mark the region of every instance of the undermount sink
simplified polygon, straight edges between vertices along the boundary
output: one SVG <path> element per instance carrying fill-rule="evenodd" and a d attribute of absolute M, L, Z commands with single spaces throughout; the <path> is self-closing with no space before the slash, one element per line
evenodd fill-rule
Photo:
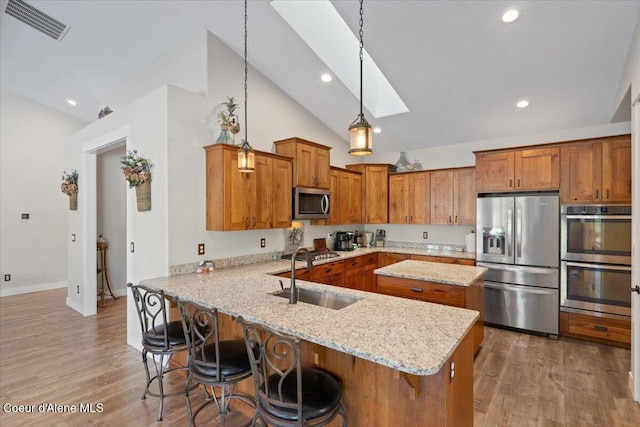
<path fill-rule="evenodd" d="M 303 288 L 297 288 L 298 296 L 298 301 L 336 310 L 339 310 L 352 304 L 358 301 L 358 299 L 354 297 L 326 292 L 321 292 Z M 290 289 L 288 288 L 270 294 L 272 295 L 288 299 L 290 295 Z"/>

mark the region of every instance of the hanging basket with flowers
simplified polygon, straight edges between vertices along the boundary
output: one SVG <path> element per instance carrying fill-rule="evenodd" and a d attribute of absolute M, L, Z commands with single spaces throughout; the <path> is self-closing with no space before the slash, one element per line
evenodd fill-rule
<path fill-rule="evenodd" d="M 125 178 L 129 184 L 129 188 L 136 188 L 137 210 L 140 212 L 151 210 L 151 195 L 150 186 L 151 178 L 150 169 L 153 165 L 149 163 L 146 159 L 138 155 L 137 150 L 128 150 L 126 155 L 121 160 L 121 169 Z"/>
<path fill-rule="evenodd" d="M 78 173 L 76 170 L 72 170 L 70 174 L 64 171 L 62 176 L 61 191 L 65 194 L 69 196 L 70 210 L 77 210 L 77 204 L 78 182 Z"/>
<path fill-rule="evenodd" d="M 235 112 L 238 106 L 235 102 L 234 97 L 227 97 L 227 101 L 220 104 L 218 104 L 224 108 L 220 108 L 217 113 L 218 121 L 220 125 L 221 132 L 216 141 L 216 143 L 222 143 L 233 144 L 234 142 L 233 136 L 240 132 L 240 125 L 238 121 L 238 118 Z"/>

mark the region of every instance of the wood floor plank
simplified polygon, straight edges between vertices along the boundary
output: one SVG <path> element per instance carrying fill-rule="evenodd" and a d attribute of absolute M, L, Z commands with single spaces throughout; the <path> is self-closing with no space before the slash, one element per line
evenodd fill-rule
<path fill-rule="evenodd" d="M 102 426 L 184 426 L 188 424 L 185 399 L 181 397 L 166 400 L 164 421 L 156 423 L 158 400 L 151 397 L 140 401 L 145 381 L 140 352 L 126 345 L 126 298 L 110 301 L 105 309 L 99 308 L 97 316 L 83 317 L 65 305 L 66 289 L 0 298 L 0 402 L 25 405 L 49 402 L 64 405 L 77 405 L 81 403 L 103 403 L 103 413 L 37 413 L 25 414 L 0 412 L 0 426 L 5 427 L 41 426 L 72 427 L 89 425 Z M 632 400 L 628 384 L 629 350 L 571 339 L 552 340 L 543 337 L 487 327 L 483 344 L 474 364 L 474 426 L 479 427 L 510 426 L 637 427 L 640 423 L 640 406 Z M 236 427 L 247 424 L 248 418 L 238 411 L 233 411 L 226 419 L 226 427 Z M 199 420 L 208 425 L 219 425 L 219 416 L 210 410 Z M 199 389 L 192 392 L 192 402 L 196 406 L 204 401 L 204 395 Z M 167 381 L 170 386 L 181 385 L 182 378 L 177 376 Z"/>

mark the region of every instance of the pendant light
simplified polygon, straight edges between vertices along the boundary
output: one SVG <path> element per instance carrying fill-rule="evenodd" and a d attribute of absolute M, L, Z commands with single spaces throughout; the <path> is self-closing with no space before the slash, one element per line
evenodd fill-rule
<path fill-rule="evenodd" d="M 242 141 L 242 145 L 238 151 L 238 171 L 244 173 L 255 172 L 255 153 L 248 141 L 247 134 L 248 125 L 247 104 L 247 77 L 248 73 L 247 58 L 247 0 L 245 0 L 244 5 L 244 101 L 245 123 L 244 129 L 245 131 L 245 137 Z"/>
<path fill-rule="evenodd" d="M 360 113 L 356 119 L 349 127 L 349 137 L 350 147 L 349 154 L 356 156 L 368 155 L 372 154 L 372 128 L 365 118 L 363 112 L 363 105 L 362 101 L 363 97 L 363 26 L 363 0 L 360 0 L 360 22 L 359 20 L 360 29 L 359 33 L 360 39 L 359 50 L 360 68 Z"/>

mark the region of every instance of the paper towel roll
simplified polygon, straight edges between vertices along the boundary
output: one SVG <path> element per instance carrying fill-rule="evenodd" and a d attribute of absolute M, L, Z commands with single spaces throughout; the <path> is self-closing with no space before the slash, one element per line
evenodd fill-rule
<path fill-rule="evenodd" d="M 465 236 L 465 241 L 466 251 L 471 253 L 475 253 L 475 233 L 470 233 L 466 235 Z"/>

